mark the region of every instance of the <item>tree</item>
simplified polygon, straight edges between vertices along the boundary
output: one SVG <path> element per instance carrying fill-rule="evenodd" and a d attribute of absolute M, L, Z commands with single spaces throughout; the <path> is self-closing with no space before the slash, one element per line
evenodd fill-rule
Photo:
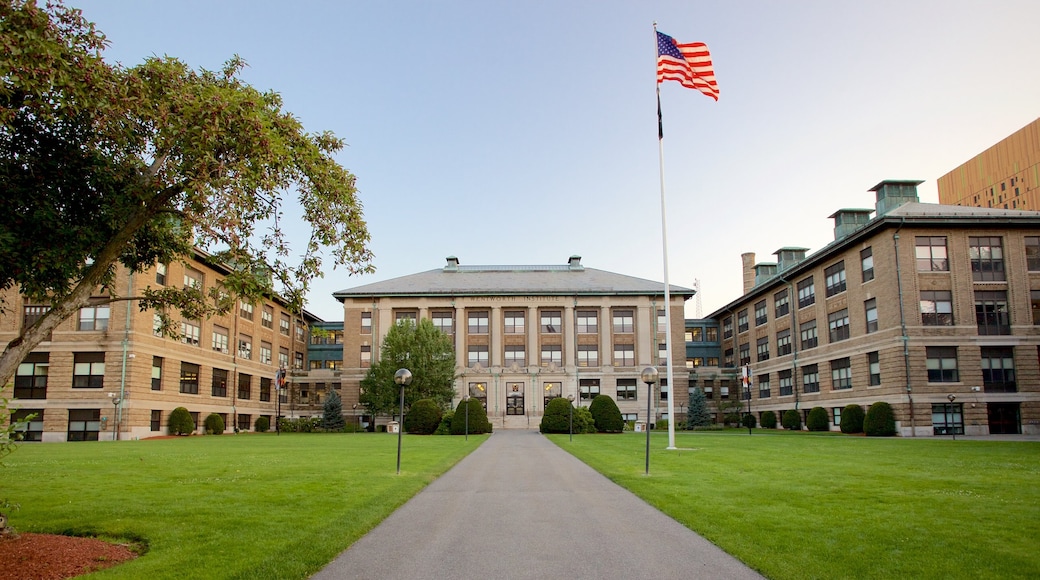
<path fill-rule="evenodd" d="M 406 432 L 414 434 L 418 434 L 429 435 L 434 433 L 440 425 L 443 415 L 441 406 L 431 399 L 421 399 L 411 405 L 404 421 L 404 427 Z"/>
<path fill-rule="evenodd" d="M 400 400 L 400 388 L 394 381 L 394 374 L 402 367 L 411 371 L 413 378 L 411 385 L 405 388 L 405 401 L 406 407 L 421 399 L 432 399 L 444 408 L 449 407 L 454 396 L 455 364 L 454 346 L 451 337 L 438 330 L 428 318 L 416 322 L 403 320 L 388 330 L 381 347 L 379 360 L 373 364 L 361 382 L 360 402 L 373 414 L 393 414 L 399 412 Z"/>
<path fill-rule="evenodd" d="M 611 433 L 619 433 L 623 431 L 624 427 L 624 421 L 618 407 L 614 401 L 610 396 L 601 394 L 594 397 L 590 405 L 589 410 L 593 418 L 594 425 L 597 431 Z"/>
<path fill-rule="evenodd" d="M 283 110 L 280 96 L 273 92 L 260 92 L 239 78 L 245 63 L 235 55 L 219 72 L 192 69 L 173 57 L 152 57 L 130 68 L 103 61 L 104 36 L 76 10 L 53 1 L 40 8 L 34 0 L 0 0 L 0 191 L 4 191 L 5 219 L 0 221 L 0 301 L 12 289 L 50 310 L 8 344 L 0 358 L 0 384 L 7 383 L 19 364 L 58 324 L 76 312 L 102 289 L 103 301 L 137 300 L 140 310 L 155 309 L 162 319 L 162 332 L 175 337 L 174 314 L 194 319 L 229 310 L 237 297 L 252 302 L 278 291 L 298 313 L 312 278 L 322 275 L 322 256 L 330 247 L 334 266 L 344 266 L 352 273 L 372 271 L 369 237 L 355 189 L 355 178 L 332 158 L 344 143 L 330 133 L 308 134 L 297 119 Z M 232 270 L 208 298 L 200 289 L 168 287 L 129 297 L 111 285 L 118 267 L 137 272 L 190 255 L 198 247 Z M 313 228 L 303 249 L 292 253 L 279 223 L 288 208 Z"/>
<path fill-rule="evenodd" d="M 845 407 L 841 414 L 840 429 L 842 433 L 851 434 L 862 433 L 865 415 L 862 406 L 855 404 L 850 404 Z"/>
<path fill-rule="evenodd" d="M 327 431 L 342 431 L 345 427 L 345 421 L 343 414 L 342 400 L 336 389 L 331 389 L 323 404 L 323 428 Z"/>
<path fill-rule="evenodd" d="M 168 428 L 171 435 L 189 435 L 194 432 L 195 428 L 194 421 L 189 411 L 184 407 L 176 407 L 170 414 L 168 420 Z"/>
<path fill-rule="evenodd" d="M 879 401 L 872 404 L 868 409 L 865 416 L 863 424 L 863 430 L 866 436 L 892 436 L 896 434 L 896 427 L 893 409 L 889 403 L 883 401 Z"/>
<path fill-rule="evenodd" d="M 784 428 L 790 430 L 801 430 L 801 415 L 797 410 L 789 409 L 782 414 L 781 423 Z"/>
<path fill-rule="evenodd" d="M 829 431 L 830 420 L 827 412 L 825 408 L 818 406 L 811 408 L 806 420 L 806 426 L 809 431 Z"/>
<path fill-rule="evenodd" d="M 460 401 L 455 411 L 452 418 L 450 429 L 452 435 L 462 435 L 466 433 L 468 424 L 468 434 L 483 434 L 492 432 L 492 426 L 487 417 L 486 411 L 481 401 L 471 397 L 467 400 Z"/>
<path fill-rule="evenodd" d="M 689 404 L 687 412 L 687 428 L 692 429 L 711 425 L 711 416 L 704 393 L 700 388 L 695 388 L 690 396 Z"/>
<path fill-rule="evenodd" d="M 574 408 L 572 403 L 568 399 L 561 397 L 556 397 L 550 400 L 544 411 L 539 427 L 540 433 L 566 433 L 570 432 L 571 424 L 571 419 Z"/>

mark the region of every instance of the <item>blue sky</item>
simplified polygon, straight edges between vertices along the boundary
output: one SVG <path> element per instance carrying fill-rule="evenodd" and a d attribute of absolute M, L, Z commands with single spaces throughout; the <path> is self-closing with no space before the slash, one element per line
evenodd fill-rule
<path fill-rule="evenodd" d="M 803 246 L 815 251 L 833 238 L 831 213 L 842 207 L 873 207 L 872 186 L 884 179 L 921 179 L 921 201 L 938 202 L 935 179 L 1040 116 L 1039 34 L 1040 3 L 1034 0 L 772 1 L 547 0 L 377 1 L 70 0 L 109 37 L 108 59 L 132 66 L 148 55 L 173 55 L 196 67 L 215 69 L 235 53 L 250 63 L 243 77 L 260 90 L 275 90 L 309 131 L 331 130 L 349 144 L 338 160 L 357 176 L 378 272 L 357 278 L 330 269 L 310 292 L 308 310 L 327 320 L 342 320 L 341 306 L 330 295 L 337 290 L 444 266 L 445 256 L 457 255 L 462 264 L 562 264 L 577 253 L 585 266 L 661 281 L 663 271 L 652 23 L 681 42 L 706 41 L 711 51 L 721 94 L 719 103 L 673 82 L 662 85 L 670 283 L 689 287 L 699 278 L 704 316 L 741 294 L 740 253 L 750 251 L 766 262 L 780 246 Z"/>

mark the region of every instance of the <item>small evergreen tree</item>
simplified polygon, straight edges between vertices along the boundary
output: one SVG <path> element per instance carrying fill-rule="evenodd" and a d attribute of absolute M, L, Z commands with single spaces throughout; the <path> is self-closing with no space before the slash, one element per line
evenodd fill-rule
<path fill-rule="evenodd" d="M 568 433 L 570 429 L 570 419 L 573 407 L 571 402 L 567 399 L 562 397 L 557 397 L 550 400 L 546 408 L 539 426 L 540 433 Z"/>
<path fill-rule="evenodd" d="M 592 415 L 588 407 L 579 407 L 574 410 L 574 433 L 596 433 L 596 429 Z"/>
<path fill-rule="evenodd" d="M 265 416 L 260 416 L 255 420 L 254 424 L 254 428 L 256 432 L 265 432 L 269 430 L 270 426 L 270 419 Z"/>
<path fill-rule="evenodd" d="M 843 409 L 841 416 L 840 429 L 842 433 L 851 434 L 862 433 L 865 415 L 862 406 L 855 404 L 850 404 Z"/>
<path fill-rule="evenodd" d="M 785 429 L 792 430 L 801 430 L 801 417 L 798 411 L 793 409 L 785 411 L 782 417 L 782 425 Z"/>
<path fill-rule="evenodd" d="M 891 436 L 896 434 L 896 429 L 893 409 L 887 402 L 879 401 L 870 406 L 864 418 L 863 429 L 867 436 Z"/>
<path fill-rule="evenodd" d="M 475 434 L 492 433 L 492 426 L 490 422 L 487 418 L 486 412 L 480 400 L 472 397 L 468 399 L 468 434 Z M 466 433 L 467 412 L 466 409 L 467 401 L 460 401 L 452 418 L 451 431 L 452 435 L 462 435 Z"/>
<path fill-rule="evenodd" d="M 811 409 L 807 417 L 806 424 L 809 431 L 828 431 L 830 422 L 828 414 L 825 408 L 817 406 Z"/>
<path fill-rule="evenodd" d="M 711 414 L 707 404 L 706 398 L 701 388 L 698 387 L 691 393 L 686 420 L 688 429 L 694 429 L 698 427 L 705 427 L 711 425 Z"/>
<path fill-rule="evenodd" d="M 404 424 L 405 432 L 426 435 L 433 434 L 441 423 L 442 413 L 439 405 L 433 399 L 420 399 L 413 404 L 406 414 Z"/>
<path fill-rule="evenodd" d="M 168 428 L 171 435 L 189 435 L 194 431 L 195 427 L 194 422 L 188 410 L 183 407 L 176 407 L 170 414 L 168 420 Z"/>
<path fill-rule="evenodd" d="M 775 429 L 777 424 L 777 420 L 776 415 L 773 411 L 766 411 L 762 413 L 761 424 L 763 428 L 771 429 Z"/>
<path fill-rule="evenodd" d="M 225 424 L 222 417 L 218 414 L 212 412 L 204 421 L 205 432 L 208 434 L 218 435 L 222 435 L 225 429 Z"/>
<path fill-rule="evenodd" d="M 753 414 L 749 413 L 744 413 L 742 420 L 742 425 L 746 428 L 755 428 L 757 425 L 757 419 Z"/>
<path fill-rule="evenodd" d="M 601 394 L 596 396 L 592 401 L 590 405 L 589 410 L 593 418 L 594 425 L 597 431 L 607 433 L 619 433 L 623 431 L 624 423 L 621 413 L 617 405 L 610 396 Z"/>
<path fill-rule="evenodd" d="M 323 404 L 323 426 L 326 431 L 340 432 L 345 429 L 345 420 L 343 416 L 342 401 L 340 396 L 335 389 L 331 389 Z"/>

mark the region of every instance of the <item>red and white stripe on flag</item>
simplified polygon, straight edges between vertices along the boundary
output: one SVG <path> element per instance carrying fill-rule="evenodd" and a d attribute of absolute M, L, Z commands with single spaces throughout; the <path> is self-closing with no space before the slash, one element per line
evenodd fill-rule
<path fill-rule="evenodd" d="M 685 87 L 697 90 L 717 101 L 719 96 L 719 91 L 712 64 L 710 53 L 705 43 L 698 42 L 682 44 L 668 36 L 658 32 L 659 47 L 658 66 L 658 83 L 668 80 L 678 81 Z"/>

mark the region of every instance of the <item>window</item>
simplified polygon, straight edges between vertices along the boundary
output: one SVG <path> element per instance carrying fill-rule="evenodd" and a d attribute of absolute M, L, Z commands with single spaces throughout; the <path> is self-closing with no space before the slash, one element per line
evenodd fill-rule
<path fill-rule="evenodd" d="M 252 321 L 254 318 L 254 305 L 249 303 L 244 302 L 240 302 L 239 313 L 240 317 L 244 319 Z"/>
<path fill-rule="evenodd" d="M 468 325 L 467 332 L 470 334 L 488 334 L 489 330 L 489 311 L 474 311 L 468 313 Z"/>
<path fill-rule="evenodd" d="M 552 399 L 562 396 L 562 382 L 547 382 L 543 382 L 543 403 L 546 407 Z"/>
<path fill-rule="evenodd" d="M 200 271 L 187 267 L 184 273 L 184 288 L 192 288 L 202 290 L 203 286 L 203 275 Z"/>
<path fill-rule="evenodd" d="M 79 316 L 79 320 L 77 330 L 83 331 L 107 330 L 109 326 L 110 308 L 108 304 L 100 305 L 87 306 L 80 309 Z"/>
<path fill-rule="evenodd" d="M 866 324 L 866 332 L 867 334 L 875 332 L 878 330 L 878 315 L 876 301 L 875 297 L 865 301 L 864 304 Z"/>
<path fill-rule="evenodd" d="M 260 363 L 269 365 L 272 364 L 272 344 L 265 342 L 261 342 L 260 353 Z"/>
<path fill-rule="evenodd" d="M 594 397 L 600 395 L 600 388 L 599 379 L 581 379 L 579 383 L 580 399 L 584 401 L 587 400 L 591 401 Z"/>
<path fill-rule="evenodd" d="M 933 237 L 925 237 L 919 236 L 915 238 L 915 253 L 917 265 L 917 270 L 921 272 L 938 271 L 949 271 L 949 265 L 946 241 L 946 237 L 937 236 Z"/>
<path fill-rule="evenodd" d="M 686 367 L 689 369 L 695 368 L 703 366 L 704 362 L 703 357 L 693 357 L 687 359 Z"/>
<path fill-rule="evenodd" d="M 975 308 L 978 331 L 978 335 L 1007 335 L 1011 334 L 1007 300 L 1007 291 L 1001 290 L 999 291 L 975 291 Z"/>
<path fill-rule="evenodd" d="M 227 391 L 228 371 L 224 369 L 214 368 L 212 372 L 211 387 L 211 396 L 216 397 L 227 397 Z"/>
<path fill-rule="evenodd" d="M 881 378 L 879 358 L 879 353 L 876 351 L 867 353 L 867 358 L 869 373 L 869 379 L 868 384 L 871 386 L 877 386 L 881 384 Z"/>
<path fill-rule="evenodd" d="M 792 350 L 791 333 L 790 329 L 785 329 L 777 332 L 777 355 L 780 356 L 791 354 Z"/>
<path fill-rule="evenodd" d="M 1017 392 L 1014 362 L 1013 347 L 1008 346 L 1001 346 L 997 347 L 981 347 L 981 367 L 985 392 L 997 392 L 1006 393 Z"/>
<path fill-rule="evenodd" d="M 473 367 L 479 364 L 484 367 L 489 367 L 489 353 L 487 345 L 470 345 L 468 349 L 468 366 Z"/>
<path fill-rule="evenodd" d="M 616 399 L 619 401 L 634 401 L 638 400 L 636 379 L 617 379 L 617 395 Z"/>
<path fill-rule="evenodd" d="M 598 317 L 596 311 L 577 311 L 577 331 L 580 335 L 582 333 L 594 334 L 598 332 Z"/>
<path fill-rule="evenodd" d="M 832 376 L 832 389 L 837 390 L 848 389 L 852 388 L 851 359 L 847 357 L 830 361 Z"/>
<path fill-rule="evenodd" d="M 657 332 L 665 332 L 667 325 L 666 311 L 663 309 L 656 310 L 657 318 Z"/>
<path fill-rule="evenodd" d="M 236 427 L 237 431 L 246 432 L 250 430 L 251 424 L 251 415 L 239 413 L 237 416 L 237 423 Z"/>
<path fill-rule="evenodd" d="M 273 313 L 274 315 L 273 307 L 268 306 L 264 305 L 261 314 L 261 323 L 264 328 L 273 329 Z"/>
<path fill-rule="evenodd" d="M 272 379 L 268 377 L 262 377 L 260 380 L 260 395 L 259 400 L 262 402 L 267 402 L 271 401 Z M 248 430 L 248 427 L 245 429 Z"/>
<path fill-rule="evenodd" d="M 163 336 L 163 323 L 162 318 L 158 312 L 153 313 L 153 323 L 152 328 L 154 336 L 161 337 Z"/>
<path fill-rule="evenodd" d="M 150 410 L 150 431 L 156 432 L 161 430 L 161 420 L 162 410 Z"/>
<path fill-rule="evenodd" d="M 718 327 L 705 327 L 705 342 L 718 342 Z"/>
<path fill-rule="evenodd" d="M 723 320 L 723 334 L 724 338 L 731 338 L 733 334 L 733 324 L 732 317 L 728 317 Z"/>
<path fill-rule="evenodd" d="M 766 323 L 768 319 L 767 312 L 767 303 L 765 299 L 756 303 L 754 307 L 755 312 L 755 316 L 756 326 L 760 326 Z"/>
<path fill-rule="evenodd" d="M 832 343 L 847 339 L 850 337 L 848 309 L 843 309 L 833 313 L 828 316 L 829 324 L 829 339 Z"/>
<path fill-rule="evenodd" d="M 737 322 L 738 326 L 738 332 L 744 332 L 749 329 L 748 314 L 748 309 L 744 309 L 738 312 Z"/>
<path fill-rule="evenodd" d="M 238 357 L 248 360 L 252 358 L 252 340 L 250 336 L 244 335 L 240 335 L 238 349 Z"/>
<path fill-rule="evenodd" d="M 509 334 L 525 334 L 525 311 L 505 311 L 504 316 L 504 333 Z"/>
<path fill-rule="evenodd" d="M 100 409 L 69 409 L 67 441 L 98 441 L 100 429 Z"/>
<path fill-rule="evenodd" d="M 803 385 L 803 393 L 817 393 L 820 391 L 818 365 L 813 364 L 811 365 L 807 365 L 802 369 Z"/>
<path fill-rule="evenodd" d="M 560 311 L 543 311 L 541 314 L 541 333 L 556 334 L 561 333 L 562 327 L 562 317 Z"/>
<path fill-rule="evenodd" d="M 515 364 L 521 367 L 526 366 L 526 354 L 524 345 L 505 345 L 505 352 L 504 363 L 507 367 Z"/>
<path fill-rule="evenodd" d="M 964 434 L 963 413 L 963 405 L 959 403 L 941 403 L 937 404 L 932 404 L 932 413 L 933 435 L 949 435 L 953 433 L 960 434 Z"/>
<path fill-rule="evenodd" d="M 723 356 L 724 368 L 730 368 L 734 367 L 734 350 L 731 348 L 729 348 L 724 351 Z"/>
<path fill-rule="evenodd" d="M 44 315 L 50 310 L 50 306 L 34 305 L 26 305 L 24 308 L 23 329 L 31 327 L 34 324 Z M 46 340 L 50 340 L 49 336 Z"/>
<path fill-rule="evenodd" d="M 1040 237 L 1036 236 L 1025 236 L 1025 250 L 1027 266 L 1027 270 L 1033 272 L 1040 271 Z"/>
<path fill-rule="evenodd" d="M 212 349 L 217 352 L 227 354 L 229 346 L 228 329 L 217 325 L 214 325 L 212 333 Z"/>
<path fill-rule="evenodd" d="M 483 382 L 474 382 L 468 384 L 469 392 L 469 396 L 480 401 L 486 410 L 487 390 L 487 385 Z"/>
<path fill-rule="evenodd" d="M 46 393 L 48 384 L 49 366 L 49 353 L 30 353 L 17 368 L 14 387 L 14 397 L 18 399 L 46 399 Z"/>
<path fill-rule="evenodd" d="M 362 345 L 360 348 L 360 366 L 363 368 L 367 368 L 371 366 L 372 358 L 372 353 L 370 345 Z"/>
<path fill-rule="evenodd" d="M 706 399 L 710 400 L 714 398 L 714 381 L 710 380 L 705 380 L 703 389 Z"/>
<path fill-rule="evenodd" d="M 801 324 L 799 325 L 800 337 L 800 349 L 805 350 L 815 348 L 818 344 L 817 324 L 815 319 Z"/>
<path fill-rule="evenodd" d="M 182 342 L 189 345 L 200 346 L 201 328 L 198 322 L 195 321 L 185 320 L 181 324 L 181 328 Z"/>
<path fill-rule="evenodd" d="M 958 382 L 959 378 L 957 362 L 957 347 L 926 347 L 926 363 L 928 375 L 928 382 Z"/>
<path fill-rule="evenodd" d="M 758 338 L 756 343 L 757 355 L 756 361 L 759 362 L 765 361 L 769 359 L 769 338 L 767 337 Z"/>
<path fill-rule="evenodd" d="M 743 343 L 738 346 L 738 358 L 740 366 L 744 366 L 750 364 L 751 360 L 750 351 L 750 343 Z"/>
<path fill-rule="evenodd" d="M 969 251 L 973 280 L 978 281 L 1001 281 L 1005 280 L 1002 244 L 1002 239 L 998 237 L 969 237 Z"/>
<path fill-rule="evenodd" d="M 825 269 L 826 283 L 826 296 L 830 297 L 845 291 L 846 289 L 846 276 L 844 262 L 841 261 Z"/>
<path fill-rule="evenodd" d="M 874 279 L 874 266 L 872 252 L 872 248 L 868 247 L 860 252 L 861 263 L 862 281 L 864 283 Z"/>
<path fill-rule="evenodd" d="M 105 353 L 92 353 L 74 353 L 74 359 L 73 388 L 104 388 L 105 358 Z"/>
<path fill-rule="evenodd" d="M 705 357 L 705 365 L 711 367 L 719 367 L 719 357 Z"/>
<path fill-rule="evenodd" d="M 198 394 L 199 390 L 199 374 L 200 368 L 197 364 L 182 362 L 180 376 L 180 392 L 187 394 Z"/>
<path fill-rule="evenodd" d="M 635 366 L 634 349 L 634 344 L 615 344 L 614 349 L 614 366 L 621 367 L 630 367 Z"/>
<path fill-rule="evenodd" d="M 283 313 L 280 317 L 280 325 L 279 329 L 281 334 L 285 336 L 290 336 L 290 319 L 288 315 Z M 362 315 L 364 318 L 365 314 L 369 314 L 371 313 L 363 313 Z M 369 325 L 369 334 L 371 331 Z"/>
<path fill-rule="evenodd" d="M 153 360 L 151 372 L 151 390 L 160 392 L 162 384 L 162 372 L 164 359 L 161 357 L 153 356 Z"/>
<path fill-rule="evenodd" d="M 280 347 L 279 358 L 279 367 L 284 369 L 289 367 L 289 358 L 288 349 L 284 347 Z"/>
<path fill-rule="evenodd" d="M 770 374 L 763 374 L 757 376 L 757 381 L 759 389 L 759 399 L 767 399 L 771 397 L 770 386 Z"/>
<path fill-rule="evenodd" d="M 251 396 L 251 386 L 252 376 L 248 374 L 239 373 L 238 381 L 237 398 L 240 400 L 249 400 Z"/>
<path fill-rule="evenodd" d="M 667 379 L 661 379 L 659 382 L 659 393 L 660 401 L 664 402 L 668 400 L 670 391 L 668 384 Z"/>
<path fill-rule="evenodd" d="M 840 427 L 841 421 L 841 417 L 842 407 L 832 407 L 832 415 L 833 419 L 832 424 L 835 426 Z"/>
<path fill-rule="evenodd" d="M 780 392 L 780 396 L 788 396 L 793 395 L 793 387 L 792 370 L 786 369 L 778 372 L 778 380 Z"/>
<path fill-rule="evenodd" d="M 599 366 L 598 361 L 598 347 L 594 344 L 585 344 L 577 346 L 577 363 L 579 367 L 595 367 Z"/>
<path fill-rule="evenodd" d="M 453 312 L 432 312 L 432 320 L 434 327 L 446 335 L 452 336 L 454 332 L 453 323 Z M 367 332 L 363 329 L 362 334 L 371 334 L 370 317 L 371 313 L 362 313 L 370 315 L 368 319 L 369 324 Z"/>
<path fill-rule="evenodd" d="M 163 263 L 158 263 L 156 266 L 156 275 L 155 279 L 157 284 L 162 285 L 166 285 L 167 275 L 167 265 Z"/>
<path fill-rule="evenodd" d="M 667 342 L 662 342 L 658 344 L 658 366 L 666 366 L 668 363 Z"/>
<path fill-rule="evenodd" d="M 616 310 L 613 314 L 613 333 L 631 333 L 634 331 L 633 314 L 632 310 Z"/>
<path fill-rule="evenodd" d="M 687 329 L 687 342 L 704 342 L 704 335 L 703 328 L 699 327 L 693 327 Z"/>
<path fill-rule="evenodd" d="M 294 362 L 293 360 L 293 369 L 303 369 L 303 353 L 295 351 L 293 353 Z"/>
<path fill-rule="evenodd" d="M 560 345 L 542 345 L 541 350 L 541 366 L 549 366 L 551 363 L 557 366 L 562 366 L 562 351 Z"/>
<path fill-rule="evenodd" d="M 789 296 L 788 290 L 784 289 L 774 295 L 774 317 L 777 318 L 787 315 L 790 311 Z"/>
<path fill-rule="evenodd" d="M 798 295 L 798 302 L 799 308 L 804 308 L 815 303 L 815 298 L 814 281 L 812 277 L 809 277 L 797 283 Z"/>
<path fill-rule="evenodd" d="M 954 324 L 952 312 L 952 295 L 951 291 L 922 291 L 920 299 L 920 308 L 922 320 L 922 324 L 928 326 L 951 326 Z"/>

